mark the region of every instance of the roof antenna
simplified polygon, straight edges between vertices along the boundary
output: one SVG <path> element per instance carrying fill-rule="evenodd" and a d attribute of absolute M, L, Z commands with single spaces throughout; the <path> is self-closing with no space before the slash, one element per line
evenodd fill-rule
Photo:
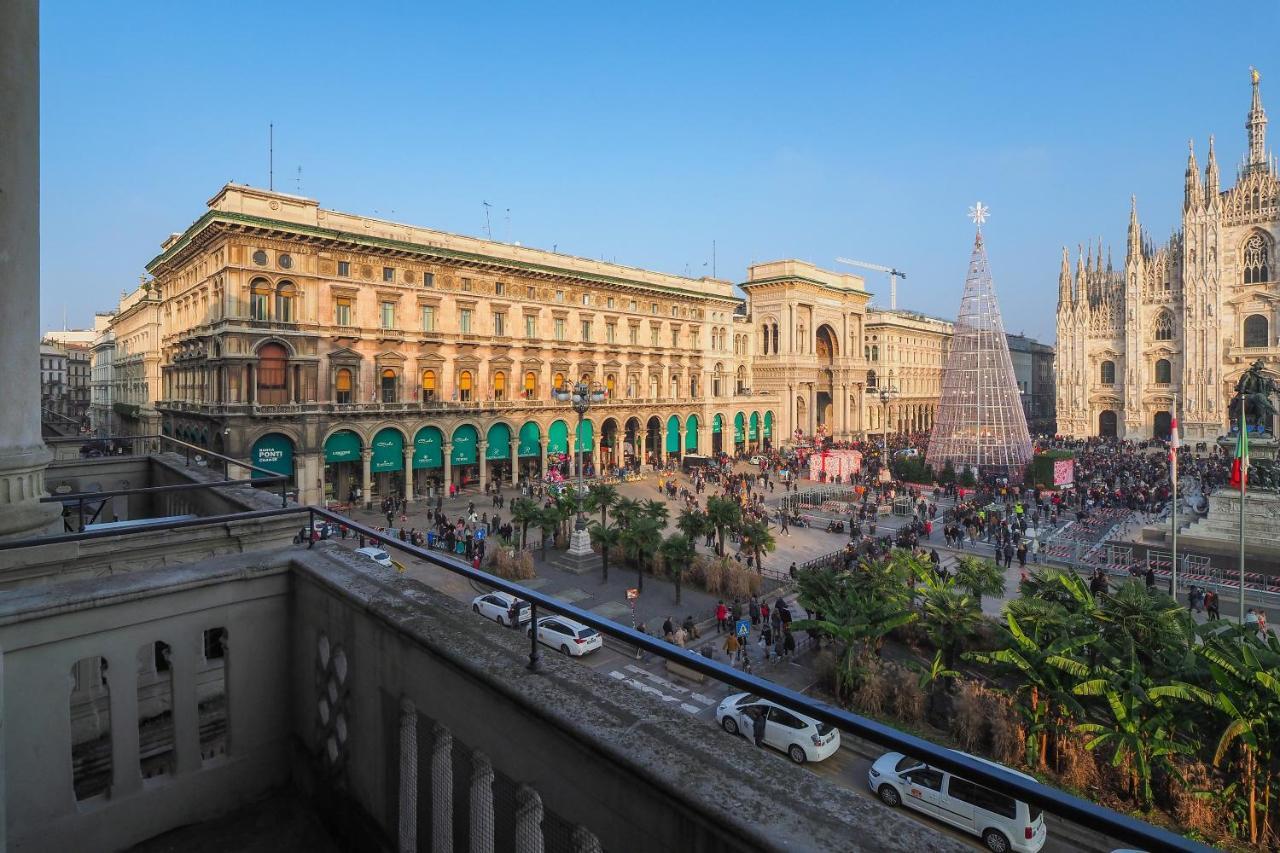
<path fill-rule="evenodd" d="M 272 122 L 269 125 L 269 191 L 273 191 L 273 159 L 274 155 L 273 138 L 273 130 L 274 126 Z"/>
<path fill-rule="evenodd" d="M 492 240 L 492 235 L 490 223 L 490 209 L 491 205 L 486 201 L 481 201 L 485 211 L 486 232 L 489 239 Z"/>
<path fill-rule="evenodd" d="M 506 232 L 504 238 L 505 242 L 510 242 L 510 209 L 509 207 L 504 210 L 506 217 L 505 224 Z"/>
<path fill-rule="evenodd" d="M 299 165 L 297 168 L 296 182 L 297 192 L 298 196 L 302 194 L 301 186 L 302 174 L 302 167 Z"/>

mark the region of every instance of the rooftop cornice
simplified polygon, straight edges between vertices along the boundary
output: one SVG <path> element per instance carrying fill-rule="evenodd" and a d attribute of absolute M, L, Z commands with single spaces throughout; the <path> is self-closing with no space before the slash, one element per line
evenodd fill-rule
<path fill-rule="evenodd" d="M 146 264 L 147 271 L 154 275 L 189 251 L 205 244 L 218 225 L 237 232 L 256 232 L 262 235 L 303 241 L 312 244 L 337 244 L 376 250 L 389 256 L 431 258 L 458 261 L 480 268 L 513 271 L 570 281 L 585 281 L 706 301 L 743 302 L 737 295 L 725 296 L 631 279 L 576 270 L 388 238 L 361 235 L 350 232 L 226 211 L 209 210 L 189 227 L 180 238 Z"/>

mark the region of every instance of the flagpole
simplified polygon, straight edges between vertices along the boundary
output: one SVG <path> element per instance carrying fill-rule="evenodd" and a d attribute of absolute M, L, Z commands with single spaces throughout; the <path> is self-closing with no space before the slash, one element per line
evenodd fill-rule
<path fill-rule="evenodd" d="M 1177 396 L 1175 392 L 1173 403 L 1173 429 L 1170 439 L 1170 453 L 1172 496 L 1171 501 L 1171 595 L 1176 603 L 1178 594 L 1177 522 L 1178 504 L 1178 490 L 1177 459 L 1178 453 Z"/>
<path fill-rule="evenodd" d="M 1243 457 L 1240 462 L 1241 468 L 1240 474 L 1239 557 L 1239 621 L 1242 627 L 1245 623 L 1246 608 L 1245 601 L 1245 501 L 1248 475 L 1247 436 L 1247 426 L 1245 416 L 1245 397 L 1241 394 L 1239 423 L 1241 448 L 1243 449 Z"/>

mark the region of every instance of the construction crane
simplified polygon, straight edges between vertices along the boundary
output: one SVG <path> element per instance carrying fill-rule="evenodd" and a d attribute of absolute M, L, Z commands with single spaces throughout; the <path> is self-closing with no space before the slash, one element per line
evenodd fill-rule
<path fill-rule="evenodd" d="M 906 274 L 897 269 L 881 265 L 863 262 L 842 257 L 839 257 L 835 259 L 839 263 L 881 272 L 889 274 L 891 279 L 890 302 L 890 309 L 896 309 L 896 300 L 897 282 L 900 277 L 905 280 Z"/>

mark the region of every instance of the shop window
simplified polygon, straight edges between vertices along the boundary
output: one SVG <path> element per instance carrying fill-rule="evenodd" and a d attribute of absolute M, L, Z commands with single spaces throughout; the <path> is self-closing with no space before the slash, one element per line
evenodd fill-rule
<path fill-rule="evenodd" d="M 251 284 L 250 305 L 250 319 L 256 321 L 267 321 L 269 317 L 269 305 L 272 293 L 269 283 L 262 279 L 258 279 Z"/>
<path fill-rule="evenodd" d="M 276 295 L 276 321 L 290 323 L 296 322 L 295 312 L 296 298 L 296 289 L 292 282 L 282 282 L 277 286 Z"/>
<path fill-rule="evenodd" d="M 276 405 L 288 402 L 286 380 L 288 365 L 288 354 L 284 346 L 277 343 L 266 343 L 258 351 L 256 400 L 259 404 Z"/>

